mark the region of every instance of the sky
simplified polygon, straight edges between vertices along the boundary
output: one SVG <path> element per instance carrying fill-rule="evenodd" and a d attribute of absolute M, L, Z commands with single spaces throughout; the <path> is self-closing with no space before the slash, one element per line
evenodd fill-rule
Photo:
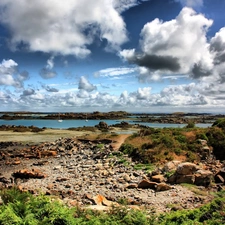
<path fill-rule="evenodd" d="M 176 112 L 199 113 L 225 113 L 225 0 L 81 0 L 31 0 L 0 0 L 0 111 L 68 112 L 119 111 L 146 113 L 169 113 Z"/>

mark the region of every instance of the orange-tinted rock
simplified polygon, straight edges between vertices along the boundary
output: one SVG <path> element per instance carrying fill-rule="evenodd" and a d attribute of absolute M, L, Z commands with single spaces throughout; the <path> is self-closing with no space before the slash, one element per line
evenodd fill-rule
<path fill-rule="evenodd" d="M 24 169 L 13 173 L 12 175 L 16 178 L 26 179 L 33 178 L 37 178 L 39 179 L 44 178 L 47 176 L 44 174 L 40 171 L 36 169 L 31 170 L 33 171 L 26 170 L 28 169 Z"/>
<path fill-rule="evenodd" d="M 156 182 L 152 182 L 144 179 L 145 180 L 143 180 L 138 184 L 138 188 L 147 189 L 148 188 L 152 189 L 156 189 L 157 185 L 157 183 Z"/>
<path fill-rule="evenodd" d="M 153 181 L 159 183 L 163 182 L 165 179 L 163 175 L 154 175 L 156 176 L 152 176 L 151 179 Z"/>

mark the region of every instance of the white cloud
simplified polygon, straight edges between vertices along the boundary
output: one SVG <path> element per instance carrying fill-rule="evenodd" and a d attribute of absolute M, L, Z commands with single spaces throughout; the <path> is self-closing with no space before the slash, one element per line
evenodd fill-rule
<path fill-rule="evenodd" d="M 148 1 L 150 0 L 141 0 L 143 1 L 139 0 L 113 0 L 113 4 L 116 10 L 121 13 L 122 12 L 123 12 L 129 9 L 130 8 L 135 6 L 141 3 L 141 2 Z"/>
<path fill-rule="evenodd" d="M 46 104 L 49 111 L 71 111 L 75 106 L 77 111 L 93 111 L 97 110 L 104 111 L 116 110 L 139 111 L 149 112 L 152 111 L 158 111 L 157 107 L 163 107 L 164 112 L 178 111 L 182 110 L 187 112 L 191 109 L 209 112 L 215 112 L 219 109 L 224 109 L 225 101 L 224 95 L 225 83 L 218 85 L 203 81 L 184 85 L 171 85 L 166 87 L 161 91 L 157 93 L 152 93 L 152 87 L 147 87 L 139 88 L 135 91 L 124 91 L 120 94 L 116 95 L 115 93 L 101 92 L 91 90 L 95 87 L 85 78 L 81 78 L 84 89 L 71 89 L 61 90 L 57 92 L 45 91 L 32 88 L 27 88 L 19 95 L 14 94 L 5 90 L 0 92 L 0 97 L 1 107 L 5 109 L 9 104 L 11 110 L 21 109 L 32 110 L 31 106 L 35 105 L 35 109 L 42 111 L 46 111 Z"/>
<path fill-rule="evenodd" d="M 15 48 L 22 42 L 27 45 L 30 51 L 39 51 L 58 54 L 67 55 L 71 54 L 81 58 L 85 57 L 91 53 L 87 46 L 94 42 L 94 38 L 106 39 L 108 44 L 107 48 L 110 50 L 118 50 L 120 46 L 128 40 L 126 31 L 126 27 L 122 17 L 119 13 L 124 6 L 123 4 L 116 4 L 111 0 L 107 1 L 103 0 L 94 0 L 96 1 L 84 0 L 80 1 L 76 0 L 66 0 L 62 1 L 54 0 L 50 0 L 46 1 L 42 0 L 16 0 L 2 0 L 0 3 L 0 19 L 3 24 L 10 29 L 12 35 L 11 44 L 13 44 Z M 118 9 L 114 9 L 115 5 L 117 5 Z"/>
<path fill-rule="evenodd" d="M 138 68 L 130 67 L 118 67 L 116 68 L 111 68 L 103 69 L 95 73 L 95 76 L 98 77 L 98 76 L 103 77 L 111 77 L 123 75 L 133 73 L 138 70 L 136 69 Z"/>
<path fill-rule="evenodd" d="M 83 76 L 81 76 L 79 82 L 79 84 L 78 89 L 83 90 L 89 92 L 91 92 L 97 89 L 97 87 L 92 84 Z"/>
<path fill-rule="evenodd" d="M 54 65 L 54 56 L 51 56 L 47 61 L 47 63 L 46 68 L 50 70 L 53 69 Z"/>
<path fill-rule="evenodd" d="M 8 86 L 12 86 L 17 88 L 21 88 L 23 85 L 23 81 L 27 80 L 29 77 L 29 76 L 28 72 L 24 71 L 20 73 L 18 69 L 18 65 L 15 61 L 11 59 L 7 60 L 3 59 L 2 63 L 0 63 L 0 85 Z"/>
<path fill-rule="evenodd" d="M 209 74 L 213 67 L 213 56 L 210 51 L 210 46 L 207 40 L 206 35 L 208 28 L 212 25 L 213 21 L 206 18 L 203 14 L 198 14 L 193 10 L 189 8 L 183 8 L 177 17 L 170 21 L 164 22 L 157 19 L 145 24 L 140 34 L 141 37 L 140 42 L 141 52 L 139 53 L 134 50 L 136 49 L 127 50 L 127 49 L 120 52 L 121 57 L 125 58 L 130 62 L 146 68 L 145 72 L 140 74 L 140 76 L 145 75 L 138 80 L 142 80 L 148 78 L 147 74 L 151 74 L 155 72 L 162 74 L 173 72 L 175 75 L 180 74 L 192 74 L 193 77 L 198 77 Z"/>

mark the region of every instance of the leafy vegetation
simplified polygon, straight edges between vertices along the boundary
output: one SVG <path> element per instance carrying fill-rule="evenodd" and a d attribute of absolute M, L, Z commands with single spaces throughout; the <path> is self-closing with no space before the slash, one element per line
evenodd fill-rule
<path fill-rule="evenodd" d="M 183 128 L 145 128 L 141 129 L 139 133 L 135 133 L 128 138 L 120 148 L 120 151 L 125 154 L 128 154 L 135 161 L 142 163 L 156 163 L 160 164 L 166 161 L 177 160 L 183 160 L 192 162 L 196 162 L 200 160 L 200 156 L 202 152 L 202 145 L 199 139 L 205 140 L 208 142 L 208 146 L 212 147 L 214 155 L 219 159 L 225 159 L 225 118 L 217 120 L 212 127 L 206 128 L 198 128 L 190 124 Z"/>
<path fill-rule="evenodd" d="M 68 208 L 59 201 L 46 196 L 33 196 L 27 192 L 20 192 L 18 189 L 14 188 L 9 190 L 5 190 L 0 193 L 3 203 L 0 207 L 0 225 L 45 225 L 49 224 L 56 225 L 129 225 L 137 224 L 147 225 L 169 225 L 210 224 L 208 225 L 217 224 L 225 224 L 225 192 L 219 192 L 213 201 L 199 208 L 192 210 L 180 210 L 173 212 L 162 214 L 147 213 L 146 211 L 136 210 L 131 210 L 126 207 L 128 202 L 126 198 L 120 200 L 123 206 L 119 207 L 112 207 L 112 209 L 107 212 L 102 212 L 82 209 L 78 207 L 72 208 Z"/>
<path fill-rule="evenodd" d="M 206 135 L 206 129 L 202 128 L 165 128 L 163 129 L 147 128 L 144 129 L 140 130 L 139 134 L 135 134 L 130 136 L 120 148 L 120 151 L 132 157 L 134 161 L 138 161 L 142 163 L 162 163 L 166 161 L 182 158 L 187 161 L 199 161 L 199 153 L 202 147 L 198 140 L 201 139 L 208 140 L 208 137 Z"/>

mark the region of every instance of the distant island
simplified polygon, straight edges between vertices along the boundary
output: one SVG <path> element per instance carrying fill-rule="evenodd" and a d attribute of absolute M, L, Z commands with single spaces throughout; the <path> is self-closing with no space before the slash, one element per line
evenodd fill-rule
<path fill-rule="evenodd" d="M 136 122 L 160 123 L 181 124 L 186 124 L 190 122 L 199 123 L 212 123 L 217 119 L 225 117 L 225 115 L 220 114 L 216 115 L 208 113 L 185 113 L 181 112 L 169 113 L 131 113 L 124 111 L 119 111 L 101 112 L 97 111 L 91 112 L 85 113 L 87 112 L 68 112 L 58 113 L 52 112 L 54 113 L 42 112 L 28 112 L 22 111 L 20 112 L 0 112 L 0 119 L 5 120 L 35 119 L 35 120 L 39 119 L 43 120 L 48 119 L 56 120 L 60 117 L 61 120 L 111 120 L 109 119 L 116 120 L 114 119 L 132 120 Z"/>

